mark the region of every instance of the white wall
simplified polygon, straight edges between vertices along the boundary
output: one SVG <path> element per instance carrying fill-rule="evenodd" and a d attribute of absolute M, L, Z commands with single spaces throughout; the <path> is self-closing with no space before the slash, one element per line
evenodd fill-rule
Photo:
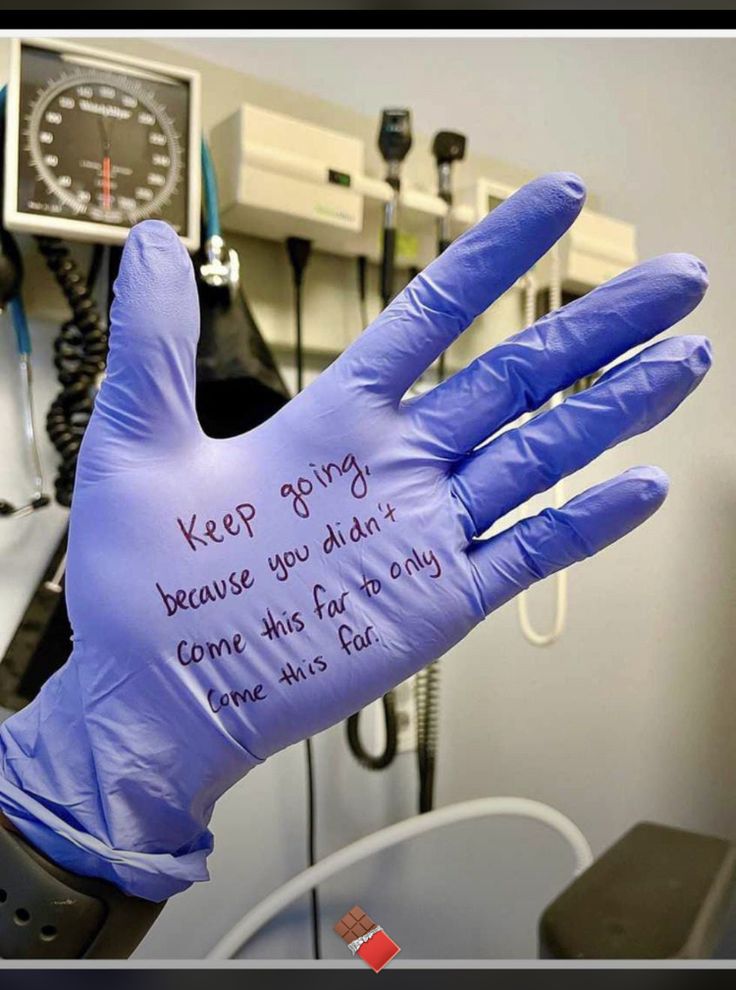
<path fill-rule="evenodd" d="M 736 212 L 734 193 L 736 54 L 733 41 L 498 40 L 398 41 L 316 40 L 172 41 L 177 52 L 155 49 L 155 55 L 197 64 L 200 57 L 214 60 L 204 80 L 207 123 L 229 112 L 221 96 L 226 65 L 312 95 L 303 104 L 314 119 L 331 115 L 320 99 L 339 99 L 354 112 L 375 115 L 383 105 L 405 103 L 414 109 L 415 126 L 426 135 L 443 126 L 467 131 L 472 148 L 531 173 L 568 167 L 583 174 L 605 211 L 637 223 L 642 257 L 670 250 L 693 250 L 710 265 L 712 290 L 686 328 L 711 334 L 717 364 L 704 387 L 659 430 L 609 453 L 570 482 L 573 492 L 637 463 L 658 463 L 672 476 L 672 493 L 663 511 L 632 537 L 570 572 L 570 627 L 560 644 L 541 652 L 521 641 L 514 604 L 504 607 L 460 645 L 443 664 L 442 738 L 437 799 L 442 803 L 488 794 L 517 794 L 548 801 L 574 818 L 599 852 L 636 821 L 649 819 L 725 835 L 736 833 L 735 608 L 736 596 L 736 467 L 732 372 L 736 359 L 731 298 Z M 322 891 L 325 954 L 340 959 L 345 952 L 329 928 L 357 900 L 395 936 L 409 958 L 534 956 L 536 916 L 569 877 L 570 858 L 557 839 L 530 825 L 498 823 L 464 826 L 386 855 L 330 884 Z M 281 753 L 230 793 L 216 811 L 212 881 L 174 899 L 138 952 L 141 957 L 199 957 L 244 910 L 305 864 L 303 748 Z M 413 811 L 415 774 L 408 755 L 384 775 L 370 775 L 350 761 L 339 726 L 316 740 L 320 855 Z M 274 245 L 260 250 L 257 271 L 273 269 L 273 287 L 245 283 L 263 324 L 290 319 L 285 270 Z M 309 953 L 305 905 L 300 905 L 252 944 L 249 955 L 276 958 Z M 33 547 L 42 544 L 41 523 L 15 536 L 15 557 L 0 557 L 13 603 L 38 569 Z M 3 435 L 2 463 L 19 472 L 17 440 Z M 16 610 L 3 597 L 0 614 L 9 635 Z M 354 320 L 348 302 L 330 308 L 331 319 Z M 541 614 L 553 591 L 548 583 L 533 595 Z M 277 91 L 251 81 L 242 88 L 253 98 Z M 127 41 L 122 47 L 144 53 L 148 46 Z M 313 297 L 306 316 L 319 319 Z M 345 269 L 335 269 L 335 293 Z"/>

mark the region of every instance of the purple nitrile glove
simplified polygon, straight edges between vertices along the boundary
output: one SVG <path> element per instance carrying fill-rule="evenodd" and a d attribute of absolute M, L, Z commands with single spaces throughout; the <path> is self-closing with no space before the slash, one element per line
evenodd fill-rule
<path fill-rule="evenodd" d="M 213 440 L 202 434 L 193 405 L 199 306 L 190 259 L 169 226 L 144 222 L 129 235 L 116 286 L 109 365 L 81 451 L 71 517 L 67 593 L 74 634 L 74 654 L 34 701 L 0 728 L 0 808 L 34 844 L 68 869 L 109 879 L 131 893 L 158 901 L 205 877 L 212 837 L 207 829 L 214 803 L 225 790 L 269 755 L 350 715 L 450 649 L 489 613 L 534 582 L 605 547 L 650 517 L 666 497 L 667 479 L 657 468 L 638 467 L 487 540 L 477 539 L 494 521 L 620 441 L 648 429 L 668 415 L 700 381 L 710 364 L 709 344 L 701 337 L 671 338 L 651 346 L 559 406 L 485 444 L 489 436 L 565 387 L 676 323 L 697 305 L 707 285 L 704 267 L 688 255 L 670 255 L 643 264 L 509 339 L 427 394 L 404 402 L 408 387 L 473 320 L 546 252 L 574 220 L 583 204 L 583 186 L 574 175 L 555 173 L 527 185 L 459 240 L 413 282 L 326 372 L 264 425 L 239 438 Z"/>

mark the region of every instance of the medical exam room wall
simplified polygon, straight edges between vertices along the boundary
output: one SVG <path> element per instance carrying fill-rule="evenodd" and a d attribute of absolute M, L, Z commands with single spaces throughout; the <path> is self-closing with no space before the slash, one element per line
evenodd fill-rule
<path fill-rule="evenodd" d="M 736 42 L 729 40 L 181 40 L 156 43 L 85 39 L 85 43 L 193 66 L 203 73 L 203 116 L 206 130 L 245 100 L 362 135 L 372 147 L 376 117 L 384 105 L 412 106 L 420 157 L 432 132 L 449 127 L 468 133 L 472 152 L 492 158 L 495 176 L 510 182 L 558 167 L 581 172 L 602 211 L 637 224 L 642 258 L 672 249 L 698 252 L 710 267 L 712 290 L 685 327 L 712 335 L 717 363 L 705 387 L 656 432 L 615 449 L 569 482 L 572 494 L 635 463 L 659 463 L 673 478 L 666 508 L 635 535 L 571 571 L 569 626 L 558 645 L 539 651 L 522 640 L 513 603 L 496 613 L 443 661 L 438 803 L 486 795 L 521 795 L 550 803 L 574 819 L 599 853 L 635 822 L 647 819 L 725 835 L 736 836 L 736 629 L 736 465 L 732 373 L 736 358 L 731 295 L 736 223 L 732 176 L 736 145 L 731 96 L 736 89 Z M 357 901 L 399 941 L 406 957 L 526 957 L 536 953 L 535 926 L 539 912 L 568 880 L 572 861 L 556 837 L 531 824 L 499 821 L 459 826 L 384 854 L 322 888 L 323 948 L 327 957 L 344 958 L 344 947 L 330 927 Z M 231 791 L 216 809 L 212 881 L 173 899 L 137 953 L 140 958 L 199 958 L 241 914 L 305 865 L 304 747 L 281 753 Z M 367 773 L 348 755 L 341 726 L 316 739 L 319 855 L 414 812 L 415 774 L 410 754 L 382 775 Z M 8 641 L 64 518 L 56 507 L 27 520 L 0 522 L 0 642 Z M 283 341 L 293 326 L 289 277 L 281 246 L 239 237 L 245 290 L 266 336 Z M 305 324 L 328 321 L 341 345 L 355 335 L 358 317 L 351 263 L 316 255 L 307 276 Z M 64 308 L 28 244 L 31 313 L 37 353 L 38 408 L 44 411 L 54 390 L 49 347 Z M 0 373 L 2 479 L 10 496 L 22 494 L 24 473 L 11 330 L 4 319 Z M 309 955 L 308 905 L 304 901 L 272 923 L 244 955 L 277 958 Z M 549 581 L 533 594 L 534 613 L 546 619 L 553 589 Z M 46 442 L 44 452 L 49 478 L 53 458 Z M 5 70 L 7 43 L 1 43 L 0 69 Z"/>

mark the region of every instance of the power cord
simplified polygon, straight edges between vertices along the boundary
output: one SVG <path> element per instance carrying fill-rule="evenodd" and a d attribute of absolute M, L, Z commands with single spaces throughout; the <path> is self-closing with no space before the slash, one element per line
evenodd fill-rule
<path fill-rule="evenodd" d="M 316 862 L 316 796 L 313 747 L 311 738 L 306 738 L 305 743 L 307 785 L 308 860 L 309 866 L 313 867 Z M 320 914 L 320 910 L 317 886 L 311 889 L 311 907 L 312 929 L 313 955 L 316 960 L 321 959 Z"/>
<path fill-rule="evenodd" d="M 296 326 L 296 369 L 297 393 L 302 391 L 304 358 L 302 324 L 302 289 L 304 274 L 311 252 L 311 241 L 296 237 L 289 237 L 286 242 L 287 252 L 293 275 L 295 320 Z M 309 866 L 313 867 L 316 862 L 316 795 L 313 746 L 311 738 L 306 738 L 305 743 L 307 798 L 307 851 Z M 311 889 L 311 906 L 313 953 L 315 959 L 321 959 L 320 920 L 320 910 L 317 886 Z"/>
<path fill-rule="evenodd" d="M 311 253 L 311 241 L 297 237 L 289 237 L 286 242 L 287 251 L 292 270 L 294 291 L 294 304 L 296 327 L 296 362 L 297 392 L 301 392 L 303 385 L 303 363 L 302 304 L 302 289 L 304 273 Z"/>
<path fill-rule="evenodd" d="M 362 712 L 356 712 L 347 719 L 347 738 L 349 747 L 357 762 L 366 769 L 375 771 L 384 769 L 390 765 L 396 757 L 398 744 L 398 728 L 395 707 L 395 701 L 393 692 L 388 692 L 382 699 L 385 727 L 385 744 L 382 754 L 371 754 L 364 748 L 360 735 L 360 719 Z"/>
<path fill-rule="evenodd" d="M 369 322 L 367 308 L 367 256 L 361 255 L 356 258 L 357 265 L 356 269 L 358 294 L 361 324 L 361 330 L 365 329 Z"/>

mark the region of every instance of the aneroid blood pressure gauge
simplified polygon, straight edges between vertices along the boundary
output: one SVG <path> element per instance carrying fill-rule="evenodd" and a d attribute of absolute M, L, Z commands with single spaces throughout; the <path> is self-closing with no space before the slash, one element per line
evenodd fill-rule
<path fill-rule="evenodd" d="M 60 41 L 14 41 L 7 104 L 4 218 L 8 229 L 103 243 L 122 243 L 132 225 L 152 217 L 170 223 L 190 250 L 198 246 L 200 211 L 200 150 L 198 74 L 188 70 L 111 54 Z"/>

